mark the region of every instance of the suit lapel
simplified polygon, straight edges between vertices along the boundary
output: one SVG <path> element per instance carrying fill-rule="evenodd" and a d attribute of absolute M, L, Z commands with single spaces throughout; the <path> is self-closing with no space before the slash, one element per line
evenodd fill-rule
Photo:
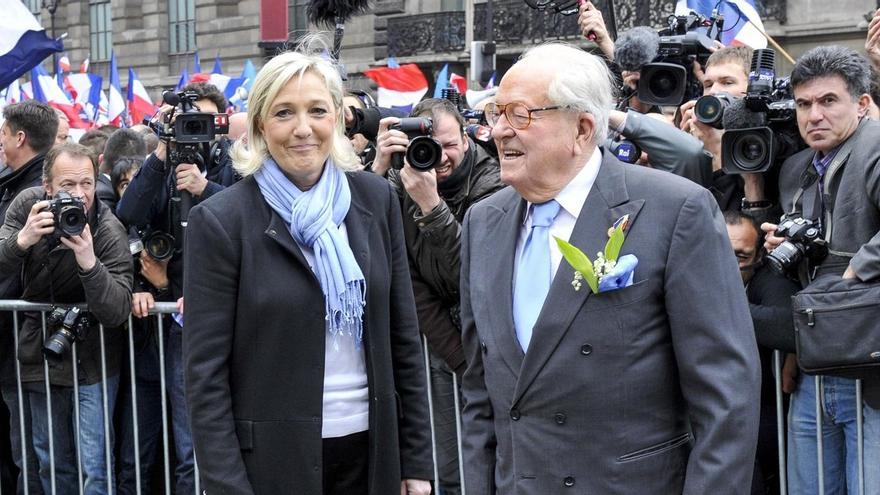
<path fill-rule="evenodd" d="M 533 337 L 523 362 L 513 399 L 513 405 L 519 400 L 556 349 L 575 316 L 592 293 L 585 282 L 580 291 L 575 291 L 571 284 L 574 273 L 573 268 L 563 258 L 552 281 L 547 298 L 533 330 Z M 623 164 L 605 153 L 597 178 L 582 208 L 569 241 L 593 259 L 598 251 L 603 251 L 608 238 L 608 230 L 619 217 L 629 214 L 628 231 L 644 203 L 643 199 L 630 202 L 625 185 Z"/>
<path fill-rule="evenodd" d="M 496 333 L 495 338 L 503 359 L 515 376 L 519 374 L 524 354 L 516 336 L 512 312 L 513 286 L 513 275 L 517 242 L 525 211 L 526 202 L 517 194 L 513 193 L 504 208 L 491 210 L 487 216 L 486 229 L 480 249 L 484 252 L 480 259 L 485 265 L 484 274 L 497 274 L 498 278 L 490 276 L 484 277 L 490 285 L 488 290 L 498 298 L 491 302 L 478 302 L 489 307 L 487 312 L 491 322 L 489 327 Z"/>

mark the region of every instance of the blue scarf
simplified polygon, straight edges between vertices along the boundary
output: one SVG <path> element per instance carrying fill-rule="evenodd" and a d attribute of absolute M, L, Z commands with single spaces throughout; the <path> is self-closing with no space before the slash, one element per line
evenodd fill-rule
<path fill-rule="evenodd" d="M 339 228 L 348 212 L 351 204 L 351 194 L 348 181 L 344 173 L 334 165 L 330 157 L 325 163 L 321 178 L 315 186 L 304 192 L 287 178 L 273 159 L 269 157 L 255 174 L 256 181 L 265 200 L 284 220 L 297 243 L 313 249 L 315 258 L 313 270 L 318 279 L 324 295 L 326 319 L 328 323 L 328 330 L 335 340 L 342 332 L 356 336 L 358 346 L 362 341 L 363 326 L 362 321 L 365 300 L 365 283 L 363 274 L 350 248 Z"/>

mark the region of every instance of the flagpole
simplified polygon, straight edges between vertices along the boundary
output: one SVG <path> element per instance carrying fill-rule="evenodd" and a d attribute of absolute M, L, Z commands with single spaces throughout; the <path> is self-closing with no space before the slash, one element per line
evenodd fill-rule
<path fill-rule="evenodd" d="M 774 38 L 765 32 L 762 28 L 757 25 L 750 19 L 746 16 L 743 16 L 757 31 L 767 39 L 774 48 L 778 51 L 793 65 L 797 64 L 796 63 L 795 59 L 780 45 L 776 42 Z"/>

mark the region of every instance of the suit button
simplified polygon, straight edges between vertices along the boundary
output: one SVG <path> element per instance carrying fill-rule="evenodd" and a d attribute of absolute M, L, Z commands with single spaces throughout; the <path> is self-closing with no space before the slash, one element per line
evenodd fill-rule
<path fill-rule="evenodd" d="M 572 477 L 566 477 L 563 481 L 563 482 L 566 487 L 570 487 L 574 486 L 575 482 L 575 479 Z"/>
<path fill-rule="evenodd" d="M 276 237 L 277 233 L 275 229 L 272 229 L 268 231 L 269 235 L 274 237 L 275 235 Z"/>
<path fill-rule="evenodd" d="M 560 412 L 554 415 L 555 422 L 560 425 L 564 424 L 565 423 L 567 418 L 565 414 Z"/>
<path fill-rule="evenodd" d="M 591 354 L 593 349 L 591 345 L 589 344 L 583 344 L 581 347 L 581 353 L 586 356 Z"/>
<path fill-rule="evenodd" d="M 480 344 L 482 353 L 485 354 L 487 353 L 487 347 L 485 343 L 484 342 L 480 342 L 482 343 Z"/>
<path fill-rule="evenodd" d="M 519 420 L 521 416 L 519 411 L 517 410 L 519 409 L 512 409 L 510 412 L 510 418 L 515 421 Z"/>

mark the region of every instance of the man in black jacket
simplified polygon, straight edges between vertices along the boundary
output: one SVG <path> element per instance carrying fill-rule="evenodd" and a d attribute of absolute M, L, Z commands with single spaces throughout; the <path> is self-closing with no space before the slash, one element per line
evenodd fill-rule
<path fill-rule="evenodd" d="M 33 100 L 23 102 L 3 108 L 4 125 L 0 128 L 0 144 L 6 157 L 6 164 L 11 173 L 0 179 L 0 223 L 4 219 L 7 210 L 18 193 L 28 188 L 40 185 L 44 156 L 54 143 L 59 123 L 57 115 L 53 109 L 47 105 Z M 9 413 L 9 424 L 1 420 L 0 443 L 10 441 L 15 464 L 21 471 L 22 461 L 22 434 L 20 430 L 18 397 L 15 376 L 14 360 L 15 356 L 12 329 L 13 321 L 10 313 L 0 313 L 0 388 L 5 406 Z M 29 494 L 41 494 L 37 472 L 37 466 L 31 440 L 30 422 L 26 420 L 24 434 L 28 464 Z M 18 299 L 21 295 L 21 286 L 19 277 L 0 278 L 0 299 Z M 22 404 L 23 416 L 28 417 L 30 409 L 28 401 L 24 399 Z M 19 476 L 18 490 L 23 492 L 23 478 Z M 3 484 L 4 491 L 12 488 Z"/>
<path fill-rule="evenodd" d="M 459 256 L 461 223 L 468 208 L 503 187 L 497 161 L 467 137 L 464 131 L 465 123 L 454 104 L 444 99 L 427 99 L 418 104 L 410 115 L 414 117 L 431 117 L 433 121 L 433 136 L 440 144 L 443 151 L 440 163 L 434 169 L 419 171 L 406 162 L 401 170 L 391 169 L 391 153 L 405 152 L 409 141 L 404 133 L 387 128 L 399 120 L 395 118 L 382 119 L 373 170 L 388 170 L 388 177 L 400 196 L 403 221 L 420 329 L 428 340 L 431 371 L 439 486 L 445 494 L 454 495 L 460 493 L 452 371 L 460 377 L 465 367 L 459 316 Z"/>
<path fill-rule="evenodd" d="M 43 172 L 43 186 L 23 190 L 8 208 L 4 224 L 0 229 L 0 278 L 21 276 L 23 292 L 21 297 L 29 301 L 68 305 L 86 301 L 88 313 L 68 321 L 74 314 L 68 311 L 64 320 L 69 332 L 65 337 L 58 332 L 59 326 L 48 326 L 44 339 L 40 313 L 25 312 L 18 330 L 18 357 L 25 394 L 30 402 L 33 442 L 40 467 L 40 477 L 44 493 L 75 491 L 78 484 L 74 444 L 78 446 L 87 494 L 111 493 L 113 480 L 106 477 L 106 467 L 112 460 L 105 457 L 105 442 L 112 444 L 112 438 L 105 438 L 105 426 L 113 416 L 123 335 L 117 328 L 125 322 L 130 312 L 132 267 L 125 230 L 105 205 L 96 200 L 97 163 L 90 150 L 78 144 L 66 143 L 55 147 L 46 156 Z M 82 202 L 85 224 L 80 233 L 63 233 L 51 205 L 62 193 Z M 75 400 L 79 407 L 78 437 L 74 443 L 72 409 Z M 50 476 L 50 437 L 54 448 L 54 487 Z M 77 361 L 72 360 L 71 344 L 77 343 Z M 79 386 L 77 396 L 73 396 L 74 376 Z M 46 371 L 51 389 L 44 383 Z M 50 361 L 44 369 L 44 354 Z M 73 214 L 68 211 L 64 217 L 69 219 Z"/>

